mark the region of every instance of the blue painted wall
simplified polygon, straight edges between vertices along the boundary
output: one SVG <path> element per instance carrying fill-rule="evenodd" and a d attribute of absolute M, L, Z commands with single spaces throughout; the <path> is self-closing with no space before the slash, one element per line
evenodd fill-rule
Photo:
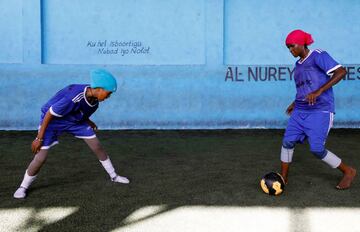
<path fill-rule="evenodd" d="M 54 64 L 109 64 L 158 65 L 188 65 L 205 64 L 205 16 L 204 1 L 184 0 L 177 0 L 157 1 L 155 5 L 153 0 L 121 1 L 116 0 L 96 1 L 72 1 L 52 0 L 43 0 L 43 35 L 44 42 L 43 63 Z"/>
<path fill-rule="evenodd" d="M 335 127 L 360 127 L 360 96 L 358 92 L 360 80 L 360 53 L 355 49 L 360 37 L 359 19 L 360 1 L 345 1 L 321 0 L 314 2 L 307 0 L 302 2 L 281 0 L 277 1 L 197 0 L 160 0 L 155 2 L 150 0 L 106 0 L 102 1 L 88 0 L 61 1 L 57 0 L 0 0 L 0 16 L 0 32 L 2 36 L 0 59 L 0 92 L 3 96 L 0 106 L 0 129 L 36 129 L 41 105 L 57 90 L 71 83 L 88 83 L 89 70 L 100 67 L 106 68 L 116 75 L 121 85 L 118 92 L 102 104 L 93 118 L 100 128 L 115 129 L 183 129 L 250 128 L 285 128 L 287 117 L 283 112 L 296 95 L 292 74 L 294 59 L 284 45 L 284 38 L 289 31 L 296 28 L 302 28 L 313 34 L 315 42 L 312 48 L 322 48 L 347 67 L 349 72 L 346 78 L 335 87 L 337 109 Z"/>
<path fill-rule="evenodd" d="M 1 18 L 0 25 L 1 45 L 0 46 L 1 50 L 0 55 L 0 63 L 23 63 L 22 55 L 23 45 L 22 41 L 23 37 L 22 28 L 22 8 L 23 8 L 21 0 L 16 0 L 12 1 L 8 0 L 0 0 L 0 14 Z"/>

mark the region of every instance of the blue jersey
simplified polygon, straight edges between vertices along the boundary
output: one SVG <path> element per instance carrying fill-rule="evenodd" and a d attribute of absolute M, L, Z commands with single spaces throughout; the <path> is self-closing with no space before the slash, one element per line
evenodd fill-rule
<path fill-rule="evenodd" d="M 88 102 L 85 95 L 87 89 L 90 85 L 80 84 L 74 84 L 66 87 L 61 90 L 54 95 L 41 109 L 42 112 L 41 121 L 42 122 L 45 115 L 49 110 L 51 114 L 64 120 L 71 123 L 76 123 L 84 121 L 88 119 L 97 109 L 99 104 L 98 101 L 92 104 Z"/>
<path fill-rule="evenodd" d="M 327 52 L 317 49 L 316 50 L 310 51 L 308 55 L 304 60 L 296 62 L 294 78 L 295 80 L 297 93 L 296 94 L 295 106 L 295 110 L 304 111 L 318 111 L 335 112 L 333 89 L 330 88 L 321 94 L 316 100 L 316 104 L 310 106 L 306 98 L 307 95 L 317 90 L 327 82 L 331 77 L 333 71 L 340 67 L 341 67 Z"/>

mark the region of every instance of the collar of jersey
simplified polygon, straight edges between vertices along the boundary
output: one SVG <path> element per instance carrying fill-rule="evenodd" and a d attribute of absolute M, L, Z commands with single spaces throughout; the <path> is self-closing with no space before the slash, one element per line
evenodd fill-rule
<path fill-rule="evenodd" d="M 86 91 L 89 86 L 86 86 L 84 89 L 84 98 L 86 103 L 91 107 L 95 107 L 98 103 L 97 101 L 97 103 L 93 105 L 88 102 L 86 95 Z"/>
<path fill-rule="evenodd" d="M 298 64 L 302 64 L 306 61 L 309 56 L 310 58 L 311 53 L 312 55 L 313 50 L 310 50 L 308 54 L 302 61 L 300 60 L 299 59 Z"/>

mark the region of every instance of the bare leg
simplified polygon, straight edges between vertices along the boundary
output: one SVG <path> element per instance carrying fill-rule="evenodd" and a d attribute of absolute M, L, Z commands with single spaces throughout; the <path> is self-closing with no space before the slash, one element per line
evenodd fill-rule
<path fill-rule="evenodd" d="M 20 199 L 25 198 L 27 194 L 27 190 L 35 179 L 42 166 L 45 162 L 47 158 L 48 152 L 48 150 L 42 149 L 36 154 L 34 158 L 29 165 L 26 171 L 25 172 L 24 177 L 20 186 L 16 191 L 13 196 L 16 198 Z"/>
<path fill-rule="evenodd" d="M 108 156 L 105 151 L 101 145 L 99 139 L 95 137 L 96 138 L 88 139 L 84 139 L 84 140 L 92 151 L 94 152 L 97 157 L 100 161 L 104 161 L 104 160 L 108 159 Z"/>
<path fill-rule="evenodd" d="M 97 137 L 90 139 L 84 139 L 84 140 L 88 145 L 90 149 L 94 152 L 102 165 L 110 177 L 113 182 L 122 183 L 126 184 L 130 182 L 129 181 L 126 177 L 120 176 L 117 174 L 114 168 L 110 159 L 101 145 Z"/>
<path fill-rule="evenodd" d="M 281 159 L 281 176 L 283 177 L 285 184 L 288 184 L 288 173 L 290 164 L 292 161 L 293 156 L 294 152 L 294 149 L 296 142 L 287 141 L 283 141 L 283 145 L 281 148 L 280 161 Z"/>
<path fill-rule="evenodd" d="M 29 176 L 33 176 L 37 175 L 40 170 L 42 166 L 45 162 L 47 158 L 48 154 L 48 150 L 46 149 L 41 149 L 35 156 L 34 158 L 29 165 L 27 169 L 27 172 Z"/>
<path fill-rule="evenodd" d="M 281 162 L 281 174 L 284 179 L 285 184 L 288 184 L 288 174 L 290 163 Z"/>
<path fill-rule="evenodd" d="M 356 169 L 353 168 L 347 165 L 342 162 L 341 162 L 339 166 L 337 168 L 343 173 L 343 177 L 336 187 L 336 188 L 341 190 L 348 189 L 351 185 L 352 182 L 356 175 Z"/>

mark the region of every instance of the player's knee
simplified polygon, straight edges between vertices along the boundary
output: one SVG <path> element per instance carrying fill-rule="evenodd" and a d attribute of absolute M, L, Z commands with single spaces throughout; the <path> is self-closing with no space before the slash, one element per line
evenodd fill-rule
<path fill-rule="evenodd" d="M 34 161 L 40 165 L 41 165 L 46 162 L 47 156 L 45 155 L 37 155 L 34 157 Z"/>
<path fill-rule="evenodd" d="M 327 150 L 325 149 L 321 150 L 317 150 L 311 149 L 312 154 L 316 156 L 317 158 L 322 159 L 326 156 L 327 152 Z"/>
<path fill-rule="evenodd" d="M 97 146 L 93 148 L 93 152 L 96 154 L 101 154 L 105 153 L 105 151 L 101 146 Z"/>
<path fill-rule="evenodd" d="M 287 149 L 293 149 L 295 147 L 296 143 L 292 141 L 285 141 L 285 139 L 282 143 L 282 146 Z"/>

